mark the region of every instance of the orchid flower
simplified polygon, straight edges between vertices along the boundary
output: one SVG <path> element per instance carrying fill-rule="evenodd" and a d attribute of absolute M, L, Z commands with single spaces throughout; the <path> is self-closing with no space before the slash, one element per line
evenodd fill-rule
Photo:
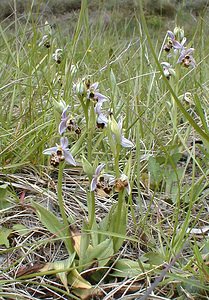
<path fill-rule="evenodd" d="M 67 128 L 69 131 L 73 131 L 77 134 L 80 134 L 81 130 L 80 129 L 77 125 L 75 121 L 68 115 L 67 116 L 67 111 L 70 107 L 71 106 L 66 106 L 63 110 L 61 117 L 61 121 L 59 125 L 58 130 L 59 134 L 62 135 L 66 130 Z"/>
<path fill-rule="evenodd" d="M 188 68 L 190 65 L 194 68 L 196 65 L 195 61 L 192 55 L 192 53 L 194 50 L 194 48 L 191 48 L 187 49 L 183 49 L 181 52 L 177 62 L 178 63 L 182 64 L 183 66 Z"/>
<path fill-rule="evenodd" d="M 181 43 L 176 40 L 175 37 L 174 33 L 171 31 L 167 31 L 167 33 L 169 37 L 171 42 L 172 42 L 172 48 L 173 46 L 174 50 L 183 49 L 184 45 L 186 41 L 186 38 L 184 37 L 181 42 Z"/>
<path fill-rule="evenodd" d="M 50 46 L 50 36 L 47 34 L 45 34 L 42 38 L 42 39 L 39 43 L 38 45 L 39 47 L 44 46 L 47 48 L 51 47 Z"/>
<path fill-rule="evenodd" d="M 96 169 L 91 182 L 90 189 L 91 191 L 95 191 L 96 190 L 98 194 L 99 195 L 104 197 L 109 196 L 110 192 L 111 193 L 115 183 L 115 178 L 113 175 L 107 174 L 101 174 L 101 172 L 103 169 L 105 165 L 106 164 L 100 164 Z"/>
<path fill-rule="evenodd" d="M 101 164 L 96 168 L 95 173 L 93 176 L 93 178 L 91 182 L 90 189 L 90 191 L 94 191 L 97 187 L 97 185 L 98 179 L 100 175 L 102 170 L 104 169 L 105 165 L 106 164 Z"/>
<path fill-rule="evenodd" d="M 125 188 L 128 194 L 129 196 L 131 192 L 131 189 L 129 181 L 128 176 L 124 175 L 126 174 L 121 174 L 120 178 L 116 179 L 115 181 L 115 185 L 114 185 L 116 193 L 117 192 L 119 192 L 124 190 Z"/>
<path fill-rule="evenodd" d="M 57 157 L 59 162 L 64 160 L 68 163 L 72 165 L 76 166 L 76 163 L 73 157 L 68 148 L 68 141 L 67 137 L 61 137 L 60 140 L 60 145 L 57 144 L 57 145 L 51 148 L 45 149 L 43 152 L 43 154 L 48 155 L 52 155 Z"/>
<path fill-rule="evenodd" d="M 106 99 L 103 99 L 96 103 L 95 108 L 95 113 L 96 113 L 98 117 L 97 118 L 97 125 L 100 129 L 100 127 L 103 128 L 107 126 L 108 122 L 108 118 L 102 113 L 101 108 L 104 101 L 106 101 Z"/>
<path fill-rule="evenodd" d="M 61 122 L 60 122 L 58 130 L 60 135 L 62 135 L 65 131 L 67 128 L 67 121 L 69 120 L 69 116 L 67 115 L 67 111 L 69 108 L 69 106 L 66 106 L 63 111 L 61 117 Z"/>
<path fill-rule="evenodd" d="M 98 87 L 99 83 L 98 82 L 94 82 L 96 83 L 91 84 L 87 90 L 87 99 L 94 100 L 98 102 L 103 101 L 101 100 L 105 101 L 103 100 L 108 98 L 107 97 L 100 93 L 99 92 Z"/>
<path fill-rule="evenodd" d="M 56 48 L 55 53 L 52 54 L 52 58 L 59 64 L 61 63 L 63 50 L 61 49 L 57 49 Z"/>
<path fill-rule="evenodd" d="M 125 148 L 130 148 L 134 147 L 134 145 L 131 141 L 124 137 L 124 135 L 122 133 L 122 124 L 123 120 L 121 117 L 118 123 L 118 127 L 120 134 L 120 138 L 121 146 Z"/>
<path fill-rule="evenodd" d="M 173 74 L 175 77 L 175 72 L 171 65 L 170 64 L 166 62 L 162 62 L 161 64 L 163 68 L 163 72 L 166 78 L 169 79 L 170 79 L 170 78 Z"/>

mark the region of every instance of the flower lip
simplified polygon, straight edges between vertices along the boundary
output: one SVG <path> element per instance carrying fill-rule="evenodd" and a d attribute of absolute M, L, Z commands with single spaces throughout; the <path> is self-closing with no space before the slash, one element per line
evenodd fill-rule
<path fill-rule="evenodd" d="M 131 192 L 131 189 L 129 181 L 128 176 L 126 176 L 123 172 L 120 177 L 121 178 L 116 179 L 115 182 L 115 190 L 118 192 L 123 191 L 125 188 L 128 193 L 129 196 Z"/>

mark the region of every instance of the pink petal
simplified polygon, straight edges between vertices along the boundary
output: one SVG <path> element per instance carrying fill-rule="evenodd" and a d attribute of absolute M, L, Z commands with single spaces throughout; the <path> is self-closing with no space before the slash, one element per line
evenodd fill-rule
<path fill-rule="evenodd" d="M 94 177 L 91 182 L 90 189 L 90 191 L 94 191 L 96 189 L 97 185 L 97 179 L 98 178 Z"/>
<path fill-rule="evenodd" d="M 68 118 L 67 118 L 63 120 L 62 120 L 59 125 L 58 131 L 61 136 L 65 131 L 67 128 L 67 122 Z"/>
<path fill-rule="evenodd" d="M 172 33 L 174 32 L 168 31 L 167 32 L 168 36 L 172 39 L 170 40 L 174 40 L 175 38 L 174 34 Z"/>
<path fill-rule="evenodd" d="M 67 137 L 61 137 L 60 142 L 60 144 L 63 150 L 67 148 L 68 146 L 68 141 Z"/>
<path fill-rule="evenodd" d="M 96 168 L 95 173 L 95 174 L 97 178 L 100 174 L 102 170 L 105 166 L 105 164 L 101 164 Z"/>
<path fill-rule="evenodd" d="M 122 136 L 121 141 L 121 146 L 125 148 L 130 148 L 134 147 L 134 144 L 129 140 Z"/>
<path fill-rule="evenodd" d="M 92 89 L 96 90 L 98 88 L 99 82 L 97 82 L 93 83 L 90 87 L 90 89 Z"/>
<path fill-rule="evenodd" d="M 64 149 L 63 148 L 64 155 L 66 162 L 72 165 L 76 166 L 76 163 L 72 155 L 68 150 Z"/>
<path fill-rule="evenodd" d="M 57 149 L 57 147 L 54 147 L 46 149 L 43 151 L 43 154 L 47 155 L 51 155 L 52 153 L 56 153 Z"/>

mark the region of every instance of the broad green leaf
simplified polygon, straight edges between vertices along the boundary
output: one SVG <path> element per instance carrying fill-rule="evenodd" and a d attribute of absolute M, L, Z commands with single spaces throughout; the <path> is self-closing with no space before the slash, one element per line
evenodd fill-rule
<path fill-rule="evenodd" d="M 8 238 L 9 236 L 13 231 L 12 229 L 7 229 L 9 228 L 2 227 L 0 230 L 0 245 L 5 245 L 8 249 L 10 245 L 9 242 Z"/>
<path fill-rule="evenodd" d="M 6 197 L 7 190 L 8 184 L 4 183 L 5 184 L 1 184 L 0 187 L 0 201 Z"/>
<path fill-rule="evenodd" d="M 16 231 L 19 235 L 23 236 L 28 234 L 29 232 L 30 234 L 30 229 L 29 229 L 25 226 L 21 224 L 16 224 L 12 227 L 14 231 L 15 229 L 15 233 Z"/>
<path fill-rule="evenodd" d="M 157 252 L 149 252 L 145 254 L 144 257 L 146 257 L 148 259 L 148 263 L 151 265 L 157 265 L 157 266 L 162 264 L 164 263 L 164 259 L 163 255 Z"/>
<path fill-rule="evenodd" d="M 151 178 L 151 182 L 152 182 L 157 185 L 159 184 L 162 179 L 162 169 L 160 165 L 157 161 L 156 158 L 152 157 L 149 157 L 148 164 L 148 170 L 150 173 Z"/>
<path fill-rule="evenodd" d="M 89 289 L 84 289 L 76 288 L 78 289 L 73 289 L 73 293 L 77 296 L 80 297 L 78 298 L 82 300 L 93 299 L 103 299 L 100 297 L 104 295 L 103 294 L 101 290 L 102 289 L 97 289 L 94 287 Z"/>
<path fill-rule="evenodd" d="M 5 184 L 0 185 L 0 211 L 3 210 L 4 210 L 10 207 L 11 205 L 10 201 L 8 199 L 8 189 L 7 191 L 8 184 L 4 183 Z"/>
<path fill-rule="evenodd" d="M 114 269 L 113 273 L 111 273 L 112 276 L 119 277 L 125 277 L 123 278 L 129 277 L 129 278 L 137 276 L 140 274 L 144 273 L 143 272 L 138 262 L 128 259 L 119 259 L 116 263 L 114 267 Z"/>
<path fill-rule="evenodd" d="M 95 247 L 98 245 L 99 241 L 97 230 L 98 230 L 98 226 L 96 222 L 96 220 L 94 220 L 94 222 L 92 226 L 91 238 L 92 240 L 92 246 Z"/>
<path fill-rule="evenodd" d="M 32 206 L 36 209 L 37 213 L 42 224 L 53 234 L 57 236 L 63 240 L 64 241 L 67 248 L 70 252 L 70 250 L 68 247 L 67 239 L 71 238 L 69 233 L 68 228 L 65 228 L 63 223 L 59 221 L 59 220 L 53 213 L 49 211 L 44 207 L 34 202 L 32 202 Z"/>
<path fill-rule="evenodd" d="M 90 289 L 92 287 L 90 283 L 83 278 L 75 268 L 74 270 L 70 271 L 70 272 L 67 277 L 68 282 L 71 286 L 71 288 L 88 289 Z"/>
<path fill-rule="evenodd" d="M 86 229 L 88 229 L 88 225 L 85 223 L 84 223 L 81 236 L 80 245 L 80 253 L 79 257 L 80 255 L 79 265 L 82 265 L 83 260 L 86 254 L 87 248 L 89 247 L 90 239 L 90 233 L 85 232 Z"/>
<path fill-rule="evenodd" d="M 127 219 L 127 214 L 126 203 L 124 202 L 121 211 L 122 209 L 121 214 L 120 225 L 119 232 L 116 232 L 116 234 L 118 233 L 125 236 L 126 235 Z M 113 237 L 114 245 L 114 251 L 117 252 L 120 248 L 122 245 L 124 241 L 124 239 L 120 237 L 117 237 L 115 240 Z M 117 213 L 117 209 L 115 212 L 115 220 L 111 220 L 115 223 Z M 114 219 L 114 216 L 113 217 Z"/>
<path fill-rule="evenodd" d="M 73 262 L 75 257 L 75 253 L 73 253 L 68 259 L 60 261 L 55 261 L 53 264 L 53 269 L 57 270 L 66 269 L 64 268 L 68 269 L 70 268 Z M 68 292 L 69 292 L 68 283 L 67 275 L 68 273 L 67 271 L 65 272 L 61 272 L 57 274 L 57 278 L 58 276 L 65 287 Z"/>
<path fill-rule="evenodd" d="M 83 169 L 86 175 L 90 178 L 92 178 L 92 177 L 94 173 L 94 169 L 93 167 L 85 157 L 83 155 L 82 159 L 82 163 Z"/>
<path fill-rule="evenodd" d="M 177 190 L 178 186 L 175 187 L 175 186 L 180 178 L 181 178 L 184 172 L 184 168 L 178 168 L 177 170 L 169 169 L 167 167 L 167 172 L 165 172 L 166 189 L 166 194 L 168 195 L 172 193 L 174 194 L 174 199 L 172 200 L 175 200 L 175 196 L 177 195 Z"/>
<path fill-rule="evenodd" d="M 113 256 L 114 252 L 113 247 L 113 243 L 112 239 L 106 239 L 106 240 L 94 247 L 89 247 L 86 252 L 86 255 L 83 262 L 85 264 L 90 264 L 97 259 L 99 268 L 100 267 L 105 266 L 112 256 Z"/>
<path fill-rule="evenodd" d="M 99 227 L 100 230 L 104 232 L 109 232 L 114 233 L 117 220 L 117 215 L 118 211 L 117 210 L 117 206 L 112 206 L 112 207 L 109 212 L 104 219 L 100 222 Z M 121 215 L 120 226 L 120 230 L 119 235 L 125 236 L 126 232 L 127 216 L 126 208 L 126 204 L 124 203 L 123 203 Z M 119 237 L 117 239 L 117 234 L 116 232 L 113 238 L 114 244 L 115 253 L 116 252 L 119 250 L 123 243 L 124 239 Z M 102 241 L 106 240 L 106 235 L 104 234 L 99 234 L 99 240 Z"/>
<path fill-rule="evenodd" d="M 109 223 L 110 214 L 113 212 L 113 207 L 112 207 L 109 212 L 98 225 L 98 229 L 103 232 L 107 232 L 108 231 Z M 105 240 L 106 240 L 107 236 L 104 234 L 98 234 L 99 242 L 100 243 Z"/>
<path fill-rule="evenodd" d="M 61 281 L 68 292 L 69 292 L 67 274 L 68 276 L 69 269 L 71 266 L 74 260 L 75 256 L 75 251 L 74 253 L 70 255 L 67 259 L 60 261 L 51 262 L 46 264 L 45 265 L 44 267 L 40 269 L 41 272 L 45 272 L 50 270 L 54 270 L 58 271 L 61 270 L 63 271 L 61 272 L 56 274 L 56 275 Z M 66 271 L 64 271 L 62 270 L 66 269 Z"/>

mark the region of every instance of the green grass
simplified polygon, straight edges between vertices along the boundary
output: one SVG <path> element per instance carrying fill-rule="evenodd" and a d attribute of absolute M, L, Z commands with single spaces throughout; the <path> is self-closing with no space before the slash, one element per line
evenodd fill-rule
<path fill-rule="evenodd" d="M 1 58 L 0 171 L 0 208 L 1 220 L 0 243 L 0 296 L 4 299 L 72 299 L 109 299 L 129 299 L 127 294 L 133 294 L 131 299 L 153 299 L 154 295 L 161 299 L 207 299 L 209 295 L 208 278 L 208 151 L 209 141 L 208 118 L 208 17 L 206 9 L 198 16 L 178 7 L 173 18 L 147 16 L 147 10 L 141 9 L 138 1 L 133 12 L 112 2 L 109 8 L 100 1 L 96 11 L 83 0 L 80 12 L 71 12 L 65 17 L 49 16 L 49 25 L 42 11 L 42 2 L 36 2 L 21 15 L 13 10 L 13 18 L 2 20 L 0 30 Z M 44 150 L 60 143 L 59 125 L 64 102 L 70 106 L 69 118 L 75 122 L 72 133 L 67 130 L 63 135 L 69 141 L 69 149 L 78 165 L 74 166 L 63 162 L 54 168 L 50 163 L 50 158 L 43 154 Z M 176 62 L 177 56 L 168 57 L 162 47 L 167 43 L 166 30 L 173 30 L 175 26 L 184 27 L 187 47 L 194 47 L 195 68 L 185 68 Z M 99 82 L 99 91 L 109 99 L 101 107 L 108 120 L 107 126 L 102 129 L 96 126 L 95 102 L 87 99 L 84 78 L 90 78 L 90 83 Z M 168 60 L 177 74 L 168 80 L 163 74 L 161 64 Z M 97 176 L 97 190 L 89 189 L 96 169 L 103 162 L 105 166 L 101 176 Z M 60 63 L 56 63 L 52 56 L 57 48 L 63 49 Z M 120 144 L 122 136 L 132 143 L 133 147 L 125 148 Z M 104 173 L 115 177 L 113 182 L 103 182 Z M 48 48 L 40 41 L 47 34 Z M 118 126 L 119 118 L 123 116 L 123 131 Z M 110 195 L 104 194 L 103 188 L 107 192 L 108 187 L 111 191 Z M 81 130 L 79 134 L 75 133 L 75 128 Z M 128 181 L 131 187 L 128 193 Z"/>

